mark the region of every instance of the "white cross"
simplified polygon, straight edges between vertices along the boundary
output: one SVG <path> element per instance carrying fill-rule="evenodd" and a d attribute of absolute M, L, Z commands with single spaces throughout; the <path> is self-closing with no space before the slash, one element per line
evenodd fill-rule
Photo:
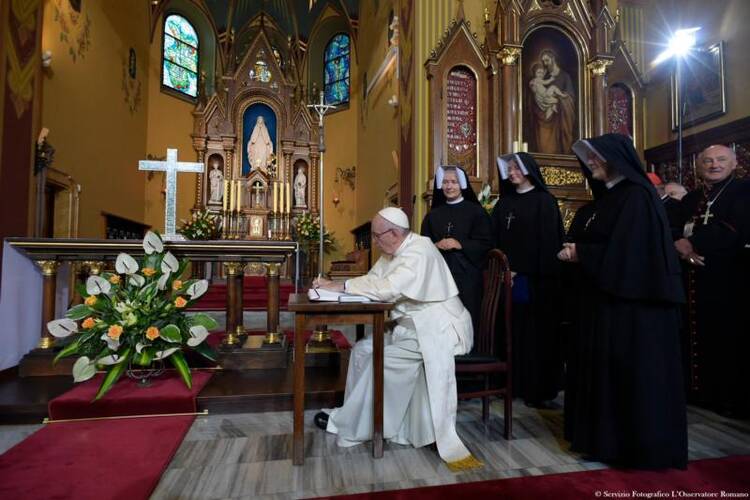
<path fill-rule="evenodd" d="M 193 172 L 200 173 L 204 171 L 204 167 L 203 163 L 184 162 L 177 162 L 177 149 L 167 149 L 167 157 L 166 161 L 155 161 L 145 160 L 139 161 L 139 170 L 156 171 L 166 171 L 166 187 L 165 226 L 163 239 L 168 240 L 178 240 L 183 238 L 176 233 L 176 212 L 177 172 Z"/>
<path fill-rule="evenodd" d="M 709 221 L 710 218 L 715 216 L 710 212 L 710 206 L 707 208 L 705 213 L 701 215 L 701 216 L 703 220 L 703 225 L 707 225 Z"/>
<path fill-rule="evenodd" d="M 510 229 L 511 223 L 515 218 L 514 214 L 511 211 L 506 218 L 507 223 L 506 228 L 508 230 Z"/>

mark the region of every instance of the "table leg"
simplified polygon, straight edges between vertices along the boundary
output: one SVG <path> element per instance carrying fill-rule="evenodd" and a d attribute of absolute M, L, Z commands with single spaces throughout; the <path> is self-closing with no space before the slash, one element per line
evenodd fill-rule
<path fill-rule="evenodd" d="M 57 271 L 60 264 L 58 261 L 48 260 L 42 261 L 34 261 L 42 272 L 43 282 L 41 333 L 40 339 L 37 345 L 37 349 L 52 349 L 55 342 L 54 338 L 47 329 L 47 323 L 55 319 L 55 311 Z"/>
<path fill-rule="evenodd" d="M 225 345 L 232 346 L 237 346 L 239 342 L 237 335 L 237 328 L 242 325 L 241 319 L 238 325 L 237 316 L 237 310 L 238 304 L 241 308 L 242 284 L 242 271 L 243 265 L 239 262 L 223 262 L 225 272 L 227 285 L 226 310 L 226 332 L 227 336 L 224 342 Z M 242 308 L 239 312 L 239 317 L 242 318 Z"/>
<path fill-rule="evenodd" d="M 278 343 L 280 340 L 278 327 L 280 311 L 279 303 L 280 285 L 280 277 L 279 275 L 280 263 L 266 263 L 267 271 L 267 300 L 268 302 L 266 340 L 267 343 Z"/>
<path fill-rule="evenodd" d="M 303 465 L 304 461 L 304 409 L 305 387 L 305 364 L 304 360 L 305 350 L 304 334 L 305 320 L 305 314 L 297 312 L 295 316 L 294 353 L 294 403 L 292 457 L 293 465 Z"/>
<path fill-rule="evenodd" d="M 373 417 L 374 421 L 373 432 L 373 458 L 383 458 L 383 409 L 384 375 L 384 316 L 382 312 L 374 315 L 373 322 L 373 372 L 374 382 L 373 386 L 374 396 L 374 410 Z"/>

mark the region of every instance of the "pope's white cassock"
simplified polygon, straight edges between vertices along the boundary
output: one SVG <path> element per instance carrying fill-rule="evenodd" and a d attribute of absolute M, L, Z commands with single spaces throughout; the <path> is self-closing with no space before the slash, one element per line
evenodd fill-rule
<path fill-rule="evenodd" d="M 391 315 L 390 340 L 387 334 L 384 358 L 384 438 L 400 444 L 410 444 L 419 448 L 435 441 L 440 455 L 453 470 L 479 465 L 458 437 L 455 427 L 457 400 L 454 356 L 470 352 L 472 346 L 473 334 L 471 318 L 458 296 L 458 289 L 444 260 L 431 240 L 411 232 L 392 256 L 382 255 L 367 275 L 347 280 L 346 292 L 367 296 L 374 300 L 396 303 Z M 373 407 L 372 338 L 364 338 L 353 349 L 349 365 L 343 406 L 331 411 L 326 430 L 336 434 L 338 446 L 352 446 L 373 438 Z M 379 215 L 403 227 L 408 226 L 408 221 L 403 214 L 403 226 L 386 211 L 395 209 L 384 209 Z"/>

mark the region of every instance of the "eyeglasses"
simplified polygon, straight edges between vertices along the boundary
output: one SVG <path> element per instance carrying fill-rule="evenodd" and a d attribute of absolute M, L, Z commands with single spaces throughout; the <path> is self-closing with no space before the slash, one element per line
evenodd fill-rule
<path fill-rule="evenodd" d="M 386 234 L 394 230 L 392 229 L 388 229 L 388 230 L 378 233 L 373 231 L 372 233 L 371 233 L 373 237 L 379 240 Z"/>

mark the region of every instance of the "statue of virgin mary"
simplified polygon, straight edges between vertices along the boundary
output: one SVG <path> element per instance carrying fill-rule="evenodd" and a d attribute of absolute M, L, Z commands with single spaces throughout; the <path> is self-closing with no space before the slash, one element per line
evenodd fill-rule
<path fill-rule="evenodd" d="M 273 145 L 270 136 L 266 127 L 262 116 L 258 116 L 247 146 L 248 160 L 252 169 L 258 169 L 265 172 L 270 158 L 273 153 Z"/>

